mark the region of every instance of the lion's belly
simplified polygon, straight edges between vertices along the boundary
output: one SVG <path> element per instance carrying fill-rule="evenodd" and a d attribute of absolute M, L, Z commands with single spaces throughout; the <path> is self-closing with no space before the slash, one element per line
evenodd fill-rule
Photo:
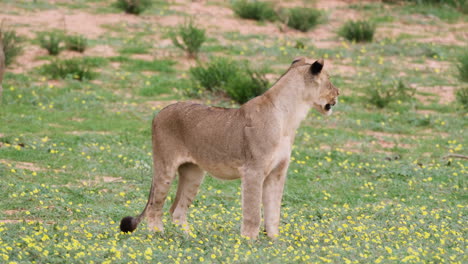
<path fill-rule="evenodd" d="M 240 175 L 239 170 L 235 165 L 227 164 L 199 164 L 200 167 L 216 178 L 217 178 L 225 180 L 232 180 L 240 178 Z"/>

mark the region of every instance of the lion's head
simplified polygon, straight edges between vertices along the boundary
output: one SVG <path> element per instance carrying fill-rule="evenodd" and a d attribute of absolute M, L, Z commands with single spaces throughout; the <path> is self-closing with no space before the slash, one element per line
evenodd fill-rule
<path fill-rule="evenodd" d="M 331 82 L 328 73 L 323 69 L 324 63 L 324 59 L 317 60 L 312 63 L 307 63 L 305 58 L 302 57 L 294 60 L 292 66 L 298 68 L 304 76 L 305 86 L 303 97 L 306 102 L 321 113 L 329 116 L 332 112 L 332 107 L 338 102 L 337 98 L 340 93 L 338 89 Z"/>

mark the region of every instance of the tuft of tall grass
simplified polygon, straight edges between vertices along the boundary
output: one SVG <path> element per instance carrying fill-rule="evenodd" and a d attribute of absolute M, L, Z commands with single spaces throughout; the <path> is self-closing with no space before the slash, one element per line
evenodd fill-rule
<path fill-rule="evenodd" d="M 456 98 L 457 100 L 463 108 L 464 110 L 468 111 L 468 87 L 461 87 L 463 88 L 459 88 L 456 92 Z"/>
<path fill-rule="evenodd" d="M 62 42 L 63 42 L 65 38 L 65 34 L 61 31 L 53 30 L 55 31 L 42 32 L 38 33 L 37 38 L 41 47 L 47 50 L 50 55 L 58 55 L 63 48 L 62 46 Z"/>
<path fill-rule="evenodd" d="M 47 75 L 53 78 L 62 78 L 60 79 L 70 78 L 82 81 L 83 80 L 90 80 L 95 78 L 96 74 L 92 69 L 97 65 L 94 61 L 83 58 L 73 58 L 71 59 L 66 59 L 62 60 L 58 59 L 53 60 L 51 63 L 47 64 L 42 67 L 42 72 Z"/>
<path fill-rule="evenodd" d="M 382 84 L 380 81 L 376 82 L 372 82 L 370 85 L 366 87 L 365 91 L 367 95 L 367 101 L 371 104 L 376 106 L 379 108 L 384 108 L 393 102 L 399 101 L 407 101 L 412 98 L 416 90 L 408 86 L 401 80 L 394 80 L 392 83 Z"/>
<path fill-rule="evenodd" d="M 146 9 L 147 9 L 152 6 L 152 1 L 150 0 L 118 0 L 115 2 L 115 6 L 120 9 L 129 14 L 133 14 L 137 15 L 141 13 Z"/>
<path fill-rule="evenodd" d="M 464 54 L 459 57 L 458 61 L 459 65 L 458 63 L 459 76 L 458 76 L 461 81 L 468 82 L 468 52 L 465 52 Z"/>
<path fill-rule="evenodd" d="M 206 39 L 205 30 L 197 27 L 191 19 L 190 21 L 186 21 L 183 25 L 179 27 L 177 32 L 173 33 L 171 37 L 173 44 L 177 47 L 187 52 L 188 56 L 191 58 L 196 58 L 202 45 Z M 178 41 L 180 37 L 181 41 Z"/>
<path fill-rule="evenodd" d="M 2 28 L 0 28 L 0 41 L 2 41 L 3 51 L 5 58 L 5 65 L 7 66 L 11 64 L 17 56 L 21 54 L 23 50 L 22 43 L 23 39 L 13 30 L 5 30 Z"/>
<path fill-rule="evenodd" d="M 262 21 L 275 21 L 278 17 L 278 16 L 271 3 L 253 0 L 254 1 L 244 0 L 238 0 L 233 3 L 232 8 L 235 13 L 240 17 L 246 19 L 250 19 Z"/>
<path fill-rule="evenodd" d="M 67 49 L 75 51 L 81 52 L 81 53 L 85 51 L 87 47 L 87 40 L 85 36 L 81 35 L 69 35 L 65 37 L 65 45 Z"/>
<path fill-rule="evenodd" d="M 287 23 L 288 27 L 296 29 L 303 32 L 306 32 L 318 25 L 320 21 L 322 14 L 319 10 L 311 8 L 304 8 L 298 7 L 296 8 L 292 8 L 288 10 L 287 15 Z"/>
<path fill-rule="evenodd" d="M 339 35 L 350 41 L 361 42 L 372 42 L 376 28 L 375 24 L 372 23 L 366 20 L 359 20 L 357 21 L 347 21 L 342 27 L 339 31 Z"/>

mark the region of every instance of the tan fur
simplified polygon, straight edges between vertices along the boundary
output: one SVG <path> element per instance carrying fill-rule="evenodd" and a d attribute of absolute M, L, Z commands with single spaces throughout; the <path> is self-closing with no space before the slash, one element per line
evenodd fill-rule
<path fill-rule="evenodd" d="M 177 171 L 179 175 L 179 183 L 176 198 L 170 210 L 174 222 L 181 225 L 187 230 L 186 212 L 194 198 L 203 179 L 205 171 L 220 179 L 241 179 L 243 220 L 241 234 L 254 239 L 258 236 L 261 219 L 261 205 L 263 204 L 265 228 L 269 237 L 277 237 L 278 231 L 282 195 L 296 130 L 312 106 L 323 114 L 330 114 L 332 110 L 326 111 L 326 104 L 335 105 L 339 91 L 330 82 L 326 71 L 311 74 L 311 65 L 304 57 L 295 60 L 288 70 L 267 92 L 249 101 L 237 109 L 229 109 L 212 107 L 186 102 L 176 103 L 165 108 L 153 119 L 153 148 L 154 176 L 148 202 L 143 212 L 139 217 L 128 222 L 134 224 L 132 231 L 144 217 L 148 217 L 148 223 L 151 230 L 163 231 L 162 210 L 168 191 Z M 323 66 L 323 60 L 315 62 L 314 66 Z"/>

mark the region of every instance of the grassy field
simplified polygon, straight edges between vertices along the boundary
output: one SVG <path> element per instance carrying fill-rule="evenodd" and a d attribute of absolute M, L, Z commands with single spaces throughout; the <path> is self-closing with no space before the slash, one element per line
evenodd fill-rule
<path fill-rule="evenodd" d="M 0 263 L 387 263 L 468 263 L 468 211 L 467 160 L 448 155 L 466 155 L 468 114 L 454 94 L 468 84 L 459 80 L 458 59 L 467 48 L 468 15 L 450 6 L 415 5 L 407 3 L 384 4 L 378 1 L 351 4 L 340 1 L 317 1 L 309 6 L 320 8 L 323 14 L 320 24 L 306 33 L 290 29 L 279 22 L 244 20 L 234 14 L 228 1 L 156 1 L 139 15 L 124 14 L 109 1 L 81 0 L 75 1 L 7 0 L 0 3 L 0 17 L 23 38 L 23 54 L 6 70 L 0 107 Z M 166 105 L 178 100 L 196 100 L 206 104 L 235 108 L 239 105 L 223 94 L 203 92 L 194 97 L 187 96 L 187 89 L 192 86 L 189 69 L 197 63 L 172 44 L 170 34 L 190 16 L 206 31 L 207 38 L 197 58 L 205 62 L 216 56 L 227 57 L 235 61 L 248 60 L 253 67 L 264 69 L 271 83 L 281 75 L 297 55 L 325 59 L 325 68 L 342 94 L 332 116 L 325 117 L 312 110 L 297 132 L 282 207 L 281 236 L 274 242 L 261 233 L 259 240 L 248 241 L 240 236 L 241 213 L 239 181 L 220 181 L 207 176 L 188 214 L 192 232 L 189 236 L 171 223 L 167 210 L 175 195 L 173 187 L 165 207 L 165 234 L 150 233 L 144 224 L 133 234 L 120 233 L 118 226 L 122 216 L 139 214 L 145 205 L 152 176 L 150 124 L 153 116 Z M 57 57 L 63 59 L 84 57 L 95 74 L 93 80 L 78 81 L 72 76 L 61 79 L 52 76 L 46 65 L 56 59 L 39 46 L 35 32 L 65 28 L 67 32 L 83 34 L 89 41 L 85 53 L 62 50 Z M 347 20 L 365 17 L 377 25 L 373 42 L 359 43 L 349 42 L 337 35 L 339 29 Z M 370 96 L 375 89 L 399 86 L 412 90 L 411 95 L 392 99 L 381 109 Z M 289 6 L 302 6 L 304 1 L 290 1 Z"/>

